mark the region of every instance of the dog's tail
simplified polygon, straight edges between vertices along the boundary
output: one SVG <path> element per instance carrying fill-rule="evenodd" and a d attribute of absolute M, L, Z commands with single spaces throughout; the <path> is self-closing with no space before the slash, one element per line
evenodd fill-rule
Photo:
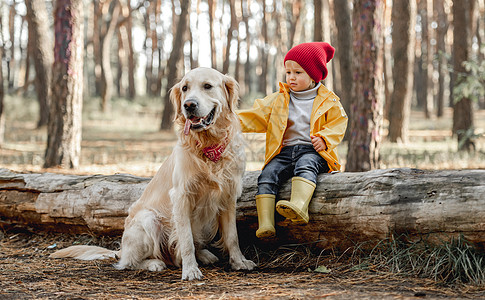
<path fill-rule="evenodd" d="M 72 258 L 82 260 L 100 260 L 112 258 L 118 259 L 120 251 L 116 251 L 96 246 L 76 245 L 78 246 L 71 246 L 67 248 L 59 250 L 53 253 L 48 257 L 53 258 Z"/>

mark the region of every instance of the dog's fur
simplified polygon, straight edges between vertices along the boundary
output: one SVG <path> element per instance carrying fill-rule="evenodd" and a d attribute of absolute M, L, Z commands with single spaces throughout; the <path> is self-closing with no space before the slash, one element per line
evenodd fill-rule
<path fill-rule="evenodd" d="M 240 251 L 236 226 L 236 201 L 242 190 L 241 180 L 245 167 L 243 144 L 239 121 L 234 111 L 238 101 L 238 84 L 234 79 L 215 70 L 207 68 L 198 68 L 191 71 L 177 84 L 171 89 L 171 99 L 175 108 L 175 119 L 177 124 L 186 130 L 180 130 L 177 143 L 170 155 L 150 182 L 142 195 L 130 208 L 125 223 L 120 251 L 112 251 L 100 247 L 86 246 L 74 246 L 54 252 L 51 256 L 55 258 L 68 257 L 89 260 L 111 257 L 119 257 L 119 261 L 114 265 L 118 269 L 145 269 L 153 271 L 162 271 L 168 264 L 182 267 L 182 280 L 190 280 L 203 278 L 196 261 L 209 265 L 219 259 L 206 248 L 219 232 L 220 240 L 216 244 L 228 252 L 231 266 L 236 270 L 251 270 L 256 266 L 254 262 L 246 259 Z M 226 147 L 218 161 L 211 161 L 203 152 L 203 148 L 225 143 Z"/>

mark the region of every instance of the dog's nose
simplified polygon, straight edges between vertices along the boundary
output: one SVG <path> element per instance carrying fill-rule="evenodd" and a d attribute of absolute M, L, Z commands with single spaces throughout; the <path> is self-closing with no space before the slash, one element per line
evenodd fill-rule
<path fill-rule="evenodd" d="M 192 99 L 189 99 L 184 102 L 184 108 L 187 112 L 192 113 L 198 108 L 198 103 L 197 101 Z"/>

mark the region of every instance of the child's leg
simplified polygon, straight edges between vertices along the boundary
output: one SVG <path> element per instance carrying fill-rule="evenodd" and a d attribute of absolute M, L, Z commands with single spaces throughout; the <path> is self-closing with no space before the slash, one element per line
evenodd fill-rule
<path fill-rule="evenodd" d="M 328 166 L 325 160 L 310 146 L 308 147 L 300 147 L 301 149 L 298 154 L 298 158 L 295 163 L 294 176 L 292 180 L 291 198 L 289 202 L 284 200 L 277 202 L 276 209 L 280 214 L 296 223 L 303 224 L 307 224 L 309 220 L 308 207 L 314 192 L 316 186 L 316 182 L 318 174 L 328 170 Z"/>
<path fill-rule="evenodd" d="M 274 237 L 276 233 L 274 225 L 275 195 L 269 194 L 260 194 L 256 196 L 256 205 L 258 216 L 258 228 L 256 232 L 256 236 L 261 239 Z"/>
<path fill-rule="evenodd" d="M 256 197 L 256 204 L 258 215 L 258 225 L 259 227 L 255 235 L 259 238 L 271 238 L 275 236 L 274 218 L 275 204 L 275 199 L 281 182 L 289 177 L 292 169 L 291 156 L 287 155 L 288 151 L 283 148 L 281 153 L 271 160 L 265 167 L 258 178 L 258 191 Z"/>
<path fill-rule="evenodd" d="M 324 158 L 317 153 L 313 148 L 309 149 L 305 149 L 299 158 L 296 162 L 294 172 L 294 176 L 302 177 L 316 184 L 318 174 L 328 172 L 329 168 L 327 163 Z"/>
<path fill-rule="evenodd" d="M 289 179 L 293 174 L 293 164 L 291 147 L 284 147 L 282 151 L 271 160 L 263 169 L 258 179 L 258 190 L 257 194 L 270 194 L 277 195 L 281 183 Z"/>
<path fill-rule="evenodd" d="M 301 224 L 307 224 L 309 221 L 308 206 L 311 200 L 314 191 L 316 186 L 314 183 L 302 177 L 295 176 L 292 179 L 291 196 L 290 201 L 282 200 L 278 201 L 276 208 L 279 214 L 289 219 L 294 223 Z"/>

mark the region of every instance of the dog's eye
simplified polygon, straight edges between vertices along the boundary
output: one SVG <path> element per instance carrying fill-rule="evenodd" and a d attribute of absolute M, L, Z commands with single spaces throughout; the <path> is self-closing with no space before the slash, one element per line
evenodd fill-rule
<path fill-rule="evenodd" d="M 207 83 L 205 84 L 204 85 L 204 89 L 208 90 L 212 88 L 212 85 Z"/>
<path fill-rule="evenodd" d="M 188 90 L 188 86 L 186 85 L 185 84 L 182 88 L 182 91 L 185 92 Z"/>

